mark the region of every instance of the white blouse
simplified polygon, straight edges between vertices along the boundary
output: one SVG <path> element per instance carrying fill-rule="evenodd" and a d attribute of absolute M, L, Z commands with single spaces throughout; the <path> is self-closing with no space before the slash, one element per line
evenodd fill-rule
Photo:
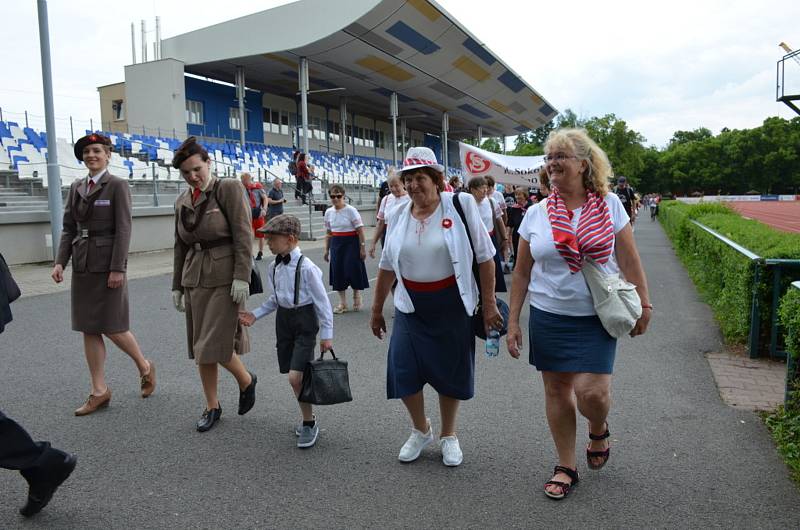
<path fill-rule="evenodd" d="M 481 218 L 486 229 L 490 233 L 494 231 L 494 220 L 492 214 L 492 202 L 487 198 L 485 198 L 478 203 L 478 208 Z M 496 202 L 494 204 L 494 217 L 502 218 L 502 212 Z"/>
<path fill-rule="evenodd" d="M 393 210 L 406 204 L 410 199 L 409 195 L 407 194 L 397 197 L 390 193 L 382 199 L 377 215 L 377 219 L 386 222 L 386 216 L 390 214 Z"/>
<path fill-rule="evenodd" d="M 356 230 L 364 225 L 360 214 L 356 208 L 350 205 L 346 205 L 341 209 L 337 210 L 333 206 L 328 208 L 325 212 L 324 217 L 324 224 L 327 230 L 331 232 L 351 232 Z"/>
<path fill-rule="evenodd" d="M 399 256 L 400 266 L 403 272 L 403 277 L 409 280 L 419 282 L 435 282 L 449 277 L 454 274 L 454 268 L 447 250 L 442 223 L 443 216 L 442 214 L 443 208 L 441 204 L 427 219 L 421 221 L 411 216 L 408 222 Z"/>

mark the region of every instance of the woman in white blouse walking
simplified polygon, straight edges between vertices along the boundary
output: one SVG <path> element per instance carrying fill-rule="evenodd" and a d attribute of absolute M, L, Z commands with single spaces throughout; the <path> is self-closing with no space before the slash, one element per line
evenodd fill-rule
<path fill-rule="evenodd" d="M 330 286 L 339 294 L 340 302 L 333 310 L 337 315 L 348 311 L 346 293 L 348 287 L 353 289 L 353 310 L 358 311 L 362 306 L 361 290 L 368 288 L 369 283 L 364 262 L 366 256 L 364 226 L 358 209 L 345 203 L 345 190 L 341 185 L 335 184 L 328 189 L 332 204 L 325 212 L 324 219 L 327 235 L 325 246 L 324 260 L 330 262 L 329 275 Z"/>
<path fill-rule="evenodd" d="M 444 191 L 443 166 L 439 165 L 432 151 L 422 146 L 408 150 L 401 174 L 412 202 L 391 212 L 387 223 L 389 228 L 380 262 L 370 326 L 375 336 L 382 339 L 387 329 L 382 308 L 394 282 L 398 280 L 394 296 L 395 314 L 387 361 L 387 398 L 401 398 L 413 424 L 412 433 L 401 449 L 398 457 L 401 462 L 411 462 L 418 458 L 425 447 L 434 441 L 430 420 L 426 416 L 423 388 L 428 383 L 438 392 L 441 415 L 440 443 L 443 463 L 448 466 L 458 466 L 464 457 L 456 434 L 456 417 L 460 401 L 470 399 L 474 394 L 474 337 L 470 321 L 479 300 L 479 288 L 474 279 L 472 267 L 474 259 L 478 263 L 481 281 L 480 289 L 484 320 L 487 328 L 501 329 L 503 322 L 494 299 L 494 248 L 482 224 L 475 201 L 470 194 L 459 194 L 458 199 L 467 223 L 466 227 L 454 204 L 454 194 Z M 472 235 L 475 251 L 471 248 L 467 231 Z"/>

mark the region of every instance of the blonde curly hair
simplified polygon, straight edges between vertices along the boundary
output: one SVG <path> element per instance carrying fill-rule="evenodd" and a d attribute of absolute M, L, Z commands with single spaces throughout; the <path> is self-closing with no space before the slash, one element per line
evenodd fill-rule
<path fill-rule="evenodd" d="M 560 149 L 572 151 L 579 162 L 584 159 L 587 163 L 587 167 L 582 176 L 584 188 L 604 197 L 610 190 L 610 181 L 613 177 L 613 172 L 607 156 L 603 150 L 590 138 L 585 129 L 569 128 L 563 128 L 552 131 L 545 142 L 544 149 L 545 155 Z"/>

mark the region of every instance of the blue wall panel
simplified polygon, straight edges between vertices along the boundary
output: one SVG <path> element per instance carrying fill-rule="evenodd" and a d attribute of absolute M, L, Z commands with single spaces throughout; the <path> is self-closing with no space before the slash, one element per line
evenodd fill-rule
<path fill-rule="evenodd" d="M 200 101 L 203 105 L 203 115 L 204 125 L 187 124 L 187 128 L 190 135 L 197 135 L 227 138 L 238 142 L 240 135 L 239 130 L 229 128 L 229 108 L 238 108 L 235 87 L 206 81 L 190 77 L 185 77 L 185 91 L 187 100 Z M 247 90 L 245 100 L 246 118 L 248 124 L 245 141 L 263 143 L 264 139 L 262 120 L 262 92 Z"/>

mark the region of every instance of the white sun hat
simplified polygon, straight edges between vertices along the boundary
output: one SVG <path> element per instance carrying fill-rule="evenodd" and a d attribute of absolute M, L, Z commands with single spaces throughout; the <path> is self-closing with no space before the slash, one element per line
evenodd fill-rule
<path fill-rule="evenodd" d="M 408 151 L 403 162 L 401 172 L 422 167 L 431 167 L 442 173 L 444 172 L 444 166 L 438 163 L 435 155 L 431 149 L 426 147 L 411 147 Z"/>

